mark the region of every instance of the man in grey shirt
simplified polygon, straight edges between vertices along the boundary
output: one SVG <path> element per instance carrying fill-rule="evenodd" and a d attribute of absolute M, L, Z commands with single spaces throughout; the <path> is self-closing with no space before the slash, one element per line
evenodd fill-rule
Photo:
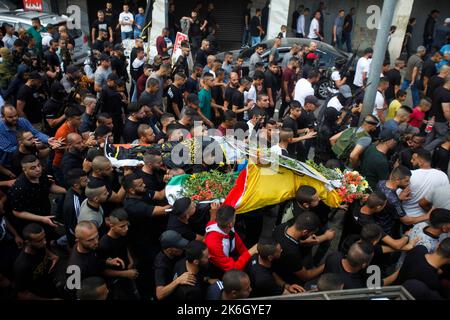
<path fill-rule="evenodd" d="M 94 89 L 97 93 L 97 97 L 99 98 L 103 87 L 106 83 L 108 77 L 112 72 L 110 58 L 108 55 L 104 54 L 103 53 L 100 57 L 100 65 L 97 69 L 94 75 Z"/>
<path fill-rule="evenodd" d="M 333 42 L 334 44 L 337 48 L 342 50 L 343 46 L 342 38 L 342 34 L 344 23 L 345 10 L 340 9 L 338 15 L 335 20 L 333 28 Z"/>
<path fill-rule="evenodd" d="M 286 69 L 288 65 L 290 60 L 293 56 L 297 56 L 297 55 L 300 50 L 300 46 L 297 44 L 293 44 L 293 45 L 290 51 L 284 55 L 283 59 L 281 64 L 282 70 Z"/>
<path fill-rule="evenodd" d="M 265 48 L 263 44 L 258 44 L 260 45 L 257 45 L 255 52 L 250 58 L 249 67 L 249 77 L 253 77 L 255 70 L 255 65 L 258 63 L 262 62 L 262 60 L 261 56 L 264 51 Z"/>
<path fill-rule="evenodd" d="M 163 98 L 164 86 L 166 78 L 170 76 L 170 72 L 171 72 L 170 66 L 166 65 L 161 65 L 159 70 L 151 74 L 148 80 L 147 81 L 146 87 L 149 87 L 149 79 L 155 79 L 159 81 L 159 88 L 157 92 L 154 101 L 154 105 L 148 107 L 152 107 L 156 105 L 160 107 L 162 110 L 163 106 Z"/>
<path fill-rule="evenodd" d="M 78 222 L 83 221 L 91 221 L 99 228 L 103 225 L 104 221 L 104 213 L 101 204 L 106 202 L 108 198 L 109 193 L 105 185 L 99 186 L 95 185 L 95 187 L 88 185 L 85 190 L 85 194 L 87 198 L 82 203 L 80 207 L 80 213 L 78 218 Z"/>

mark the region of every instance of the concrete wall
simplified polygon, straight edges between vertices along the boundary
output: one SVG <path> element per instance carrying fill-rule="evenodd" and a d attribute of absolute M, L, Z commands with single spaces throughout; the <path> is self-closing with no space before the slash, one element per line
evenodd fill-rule
<path fill-rule="evenodd" d="M 67 10 L 68 6 L 72 5 L 76 5 L 80 7 L 81 11 L 81 28 L 84 33 L 90 38 L 89 35 L 90 29 L 88 15 L 88 1 L 86 0 L 58 0 L 59 12 L 60 10 L 59 14 L 66 14 L 67 16 Z"/>
<path fill-rule="evenodd" d="M 357 8 L 356 15 L 356 27 L 354 31 L 353 43 L 354 47 L 361 43 L 361 50 L 368 46 L 373 46 L 376 35 L 376 30 L 367 30 L 367 20 L 369 16 L 366 11 L 369 5 L 378 5 L 382 7 L 383 0 L 353 0 L 339 1 L 323 0 L 326 8 L 324 12 L 325 16 L 325 26 L 324 24 L 326 42 L 331 42 L 331 35 L 333 23 L 339 9 L 344 9 L 347 13 L 351 7 Z M 441 15 L 438 24 L 442 24 L 446 17 L 450 17 L 450 1 L 434 0 L 421 1 L 415 0 L 413 7 L 411 17 L 417 17 L 417 23 L 413 36 L 413 42 L 415 47 L 421 45 L 424 26 L 429 12 L 435 8 L 441 11 Z M 290 32 L 292 14 L 297 7 L 302 4 L 313 12 L 317 9 L 320 1 L 306 0 L 290 0 L 288 27 Z M 307 26 L 309 31 L 309 23 L 311 16 L 307 21 Z"/>

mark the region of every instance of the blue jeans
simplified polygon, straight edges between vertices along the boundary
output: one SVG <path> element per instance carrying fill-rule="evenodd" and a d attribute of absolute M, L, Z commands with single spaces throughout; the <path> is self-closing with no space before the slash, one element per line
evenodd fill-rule
<path fill-rule="evenodd" d="M 340 36 L 336 36 L 337 40 L 336 38 L 336 42 L 335 45 L 338 49 L 343 50 L 343 37 L 342 35 Z"/>
<path fill-rule="evenodd" d="M 413 100 L 413 104 L 414 106 L 418 106 L 420 102 L 420 99 L 418 87 L 418 83 L 416 80 L 413 85 L 411 87 L 411 91 Z M 410 81 L 406 80 L 405 79 L 400 89 L 406 92 L 410 85 Z"/>
<path fill-rule="evenodd" d="M 137 102 L 138 98 L 137 100 L 138 93 L 137 86 L 137 82 L 133 79 L 132 78 L 133 87 L 134 89 L 132 93 L 131 101 L 132 103 Z"/>
<path fill-rule="evenodd" d="M 251 43 L 252 47 L 260 43 L 261 42 L 261 38 L 260 36 L 256 37 L 253 37 L 252 35 L 251 39 Z"/>
<path fill-rule="evenodd" d="M 242 46 L 244 46 L 249 45 L 250 35 L 250 31 L 245 29 L 244 28 L 242 42 Z"/>
<path fill-rule="evenodd" d="M 121 32 L 121 36 L 122 40 L 129 39 L 133 39 L 133 31 L 129 32 Z"/>
<path fill-rule="evenodd" d="M 351 53 L 352 51 L 352 34 L 350 33 L 342 33 L 342 47 L 345 43 L 346 44 L 347 52 Z"/>
<path fill-rule="evenodd" d="M 141 34 L 141 31 L 143 30 L 136 29 L 138 30 L 134 30 L 134 37 L 135 39 L 140 38 Z"/>

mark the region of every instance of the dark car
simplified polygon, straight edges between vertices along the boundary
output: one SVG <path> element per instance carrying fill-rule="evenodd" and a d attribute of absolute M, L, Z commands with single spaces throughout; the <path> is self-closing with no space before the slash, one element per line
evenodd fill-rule
<path fill-rule="evenodd" d="M 336 48 L 326 43 L 318 41 L 314 41 L 317 43 L 317 52 L 320 56 L 320 58 L 318 66 L 322 75 L 330 74 L 330 70 L 335 66 L 335 61 L 338 59 L 342 59 L 347 60 L 353 55 Z M 280 56 L 278 62 L 281 63 L 285 54 L 291 50 L 293 44 L 298 44 L 301 46 L 309 46 L 312 40 L 301 38 L 283 38 L 279 52 Z M 248 74 L 249 70 L 249 62 L 251 55 L 255 52 L 256 46 L 232 51 L 234 60 L 240 57 L 244 58 L 243 68 L 244 74 Z M 274 44 L 274 39 L 261 42 L 267 48 L 262 55 L 263 62 L 267 68 L 270 51 Z M 316 95 L 320 98 L 325 98 L 324 94 L 327 90 L 328 83 L 325 79 L 321 79 L 320 83 L 322 83 L 324 88 L 320 88 L 320 85 L 316 86 Z M 225 52 L 222 52 L 216 55 L 216 58 L 223 61 Z"/>

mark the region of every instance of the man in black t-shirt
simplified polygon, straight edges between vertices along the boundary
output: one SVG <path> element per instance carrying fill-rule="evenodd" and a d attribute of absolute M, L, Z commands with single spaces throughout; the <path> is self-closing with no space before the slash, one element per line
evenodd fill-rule
<path fill-rule="evenodd" d="M 176 279 L 187 272 L 191 273 L 195 278 L 195 285 L 187 285 L 183 284 L 179 285 L 174 292 L 174 297 L 177 301 L 194 302 L 201 302 L 205 297 L 207 288 L 209 284 L 213 284 L 215 281 L 209 279 L 207 275 L 206 268 L 209 262 L 208 258 L 209 256 L 208 248 L 204 242 L 194 240 L 187 245 L 185 249 L 185 258 L 177 262 L 174 267 L 173 278 Z"/>
<path fill-rule="evenodd" d="M 107 33 L 106 29 L 100 29 L 98 32 L 98 36 L 92 45 L 92 50 L 96 50 L 102 53 L 104 52 L 105 47 L 105 43 L 108 43 Z"/>
<path fill-rule="evenodd" d="M 108 39 L 108 34 L 109 36 L 109 40 L 112 44 L 113 40 L 113 32 L 112 27 L 110 23 L 106 18 L 105 20 L 105 13 L 101 10 L 100 9 L 97 13 L 97 18 L 99 18 L 92 23 L 91 32 L 91 39 L 93 43 L 98 36 L 99 30 L 104 30 L 108 33 L 106 39 Z"/>
<path fill-rule="evenodd" d="M 264 86 L 270 101 L 268 111 L 269 117 L 273 117 L 274 112 L 279 90 L 280 90 L 280 83 L 278 62 L 276 61 L 272 61 L 269 66 L 268 70 L 264 74 L 265 78 L 264 79 Z"/>
<path fill-rule="evenodd" d="M 250 27 L 251 45 L 254 46 L 261 42 L 261 39 L 265 32 L 263 29 L 261 22 L 261 17 L 262 13 L 261 9 L 256 9 L 256 11 L 255 16 L 253 16 L 250 22 Z"/>
<path fill-rule="evenodd" d="M 389 70 L 384 76 L 388 79 L 389 79 L 389 86 L 388 88 L 385 92 L 385 98 L 388 104 L 390 104 L 396 97 L 396 93 L 399 89 L 400 91 L 402 75 L 400 71 L 404 68 L 405 64 L 406 63 L 402 60 L 397 60 L 395 61 L 395 65 L 393 69 Z"/>
<path fill-rule="evenodd" d="M 224 93 L 224 103 L 223 105 L 229 110 L 233 109 L 232 108 L 232 98 L 235 92 L 239 86 L 239 77 L 238 73 L 234 72 L 233 71 L 230 75 L 230 81 L 227 86 Z"/>
<path fill-rule="evenodd" d="M 314 234 L 320 228 L 320 220 L 315 213 L 305 212 L 297 217 L 294 224 L 283 223 L 274 229 L 273 238 L 281 245 L 282 251 L 280 258 L 274 261 L 273 265 L 273 269 L 285 282 L 292 284 L 296 283 L 300 284 L 318 277 L 323 271 L 324 266 L 322 265 L 317 268 L 312 269 L 308 269 L 304 266 L 303 261 L 305 257 L 305 252 L 310 250 L 304 246 L 313 245 L 317 243 L 317 238 Z"/>
<path fill-rule="evenodd" d="M 351 246 L 345 258 L 340 252 L 335 252 L 328 256 L 325 263 L 324 273 L 330 273 L 339 274 L 344 283 L 344 289 L 351 289 L 366 288 L 368 275 L 365 270 L 370 264 L 373 257 L 374 249 L 371 243 L 359 242 Z"/>
<path fill-rule="evenodd" d="M 250 278 L 252 291 L 251 296 L 254 297 L 264 297 L 277 296 L 287 294 L 304 292 L 303 288 L 296 284 L 291 285 L 278 278 L 280 277 L 275 277 L 272 270 L 272 262 L 280 258 L 282 250 L 281 245 L 274 240 L 270 239 L 271 240 L 264 240 L 259 242 L 257 248 L 258 250 L 258 254 L 252 257 L 247 266 L 246 270 Z"/>
<path fill-rule="evenodd" d="M 173 299 L 172 294 L 178 285 L 194 285 L 196 278 L 192 273 L 186 272 L 177 278 L 173 280 L 173 270 L 175 265 L 180 259 L 183 254 L 183 251 L 189 242 L 186 239 L 182 238 L 180 234 L 172 230 L 168 230 L 163 233 L 160 238 L 161 250 L 156 257 L 154 264 L 155 275 L 156 297 L 159 300 L 169 300 Z"/>
<path fill-rule="evenodd" d="M 124 208 L 128 214 L 130 223 L 129 234 L 128 234 L 131 253 L 135 256 L 138 262 L 136 266 L 140 276 L 138 283 L 139 292 L 141 296 L 154 296 L 154 276 L 152 267 L 156 256 L 160 249 L 159 244 L 159 237 L 164 230 L 162 226 L 167 223 L 166 210 L 169 206 L 160 207 L 149 204 L 144 198 L 146 194 L 145 184 L 141 178 L 134 173 L 125 177 L 122 183 L 127 193 L 124 203 Z"/>
<path fill-rule="evenodd" d="M 173 205 L 172 211 L 169 216 L 167 227 L 167 230 L 172 230 L 177 232 L 185 239 L 189 241 L 197 240 L 201 240 L 204 238 L 201 236 L 196 234 L 193 227 L 190 223 L 190 218 L 195 214 L 196 210 L 196 204 L 190 198 L 184 197 L 183 198 L 177 199 Z"/>
<path fill-rule="evenodd" d="M 438 51 L 425 61 L 424 62 L 422 67 L 421 78 L 422 83 L 425 93 L 427 90 L 428 84 L 430 79 L 434 76 L 438 74 L 437 65 L 438 64 L 442 61 L 442 54 Z"/>
<path fill-rule="evenodd" d="M 440 292 L 443 292 L 439 277 L 439 270 L 444 266 L 450 264 L 450 238 L 447 238 L 440 243 L 437 249 L 434 253 L 429 253 L 426 247 L 420 245 L 416 247 L 408 253 L 400 270 L 395 284 L 401 285 L 408 280 L 418 280 L 424 283 L 429 289 Z"/>
<path fill-rule="evenodd" d="M 113 299 L 122 300 L 134 300 L 140 298 L 136 288 L 135 280 L 139 275 L 136 269 L 129 253 L 127 236 L 129 223 L 127 214 L 125 210 L 120 208 L 113 211 L 109 217 L 110 229 L 100 240 L 98 248 L 98 254 L 101 260 L 105 260 L 109 258 L 116 257 L 120 259 L 123 263 L 123 265 L 106 270 L 105 275 L 110 278 L 110 293 Z"/>
<path fill-rule="evenodd" d="M 52 272 L 60 258 L 46 249 L 46 235 L 44 230 L 39 224 L 31 223 L 25 227 L 23 231 L 24 247 L 14 263 L 14 268 L 15 288 L 18 293 L 19 300 L 27 300 L 48 299 L 57 297 L 57 292 L 53 280 L 54 275 Z"/>
<path fill-rule="evenodd" d="M 145 106 L 141 106 L 139 107 L 137 103 L 132 103 L 128 106 L 129 116 L 125 122 L 122 136 L 125 143 L 132 143 L 133 141 L 138 139 L 138 129 L 139 125 L 143 123 L 145 116 L 144 110 Z"/>
<path fill-rule="evenodd" d="M 177 73 L 174 77 L 174 81 L 172 85 L 168 88 L 167 93 L 167 112 L 175 115 L 177 119 L 181 119 L 181 112 L 183 108 L 184 104 L 182 88 L 186 82 L 187 76 L 183 73 Z"/>
<path fill-rule="evenodd" d="M 63 85 L 59 82 L 54 82 L 50 88 L 51 98 L 48 100 L 46 102 L 42 109 L 42 114 L 44 118 L 44 132 L 50 136 L 54 136 L 58 128 L 64 123 L 65 119 L 64 111 L 65 107 L 64 101 L 67 97 L 67 93 L 65 90 Z"/>
<path fill-rule="evenodd" d="M 351 53 L 352 51 L 352 33 L 354 24 L 354 20 L 353 16 L 355 15 L 356 10 L 355 8 L 351 8 L 349 13 L 344 19 L 344 24 L 342 32 L 342 41 L 343 45 L 345 42 L 346 46 L 347 52 Z"/>
<path fill-rule="evenodd" d="M 40 125 L 42 118 L 42 111 L 41 113 L 42 105 L 39 96 L 38 90 L 42 83 L 42 78 L 38 72 L 34 71 L 30 74 L 27 82 L 19 89 L 17 97 L 17 110 L 19 117 L 25 117 L 34 125 Z"/>
<path fill-rule="evenodd" d="M 437 147 L 447 141 L 447 135 L 449 128 L 448 124 L 450 117 L 448 114 L 450 109 L 450 77 L 447 77 L 445 84 L 441 87 L 435 90 L 433 96 L 432 108 L 429 112 L 428 117 L 435 117 L 435 122 L 432 133 L 427 136 L 427 140 L 425 144 L 424 148 L 429 151 L 433 151 Z"/>
<path fill-rule="evenodd" d="M 294 100 L 289 104 L 290 111 L 290 115 L 283 120 L 283 128 L 288 128 L 292 130 L 294 134 L 294 137 L 291 142 L 288 146 L 288 150 L 290 157 L 298 159 L 305 155 L 301 154 L 298 154 L 298 144 L 302 141 L 314 138 L 317 134 L 316 132 L 303 129 L 302 132 L 307 132 L 307 134 L 301 137 L 298 135 L 301 131 L 298 126 L 298 121 L 302 113 L 302 108 L 299 102 Z"/>
<path fill-rule="evenodd" d="M 63 194 L 67 191 L 48 179 L 47 175 L 43 173 L 42 167 L 39 160 L 33 155 L 26 155 L 21 162 L 23 173 L 17 179 L 9 191 L 8 196 L 13 212 L 13 217 L 12 221 L 17 232 L 21 233 L 24 227 L 31 221 L 40 223 L 46 230 L 47 236 L 52 238 L 56 235 L 54 230 L 57 226 L 52 219 L 51 212 L 51 206 L 49 198 L 49 193 L 56 193 Z"/>

